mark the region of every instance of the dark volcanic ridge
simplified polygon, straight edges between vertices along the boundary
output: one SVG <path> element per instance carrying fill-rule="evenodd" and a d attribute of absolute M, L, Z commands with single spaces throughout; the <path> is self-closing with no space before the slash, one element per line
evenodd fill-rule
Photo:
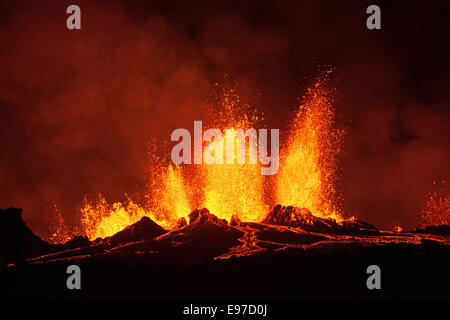
<path fill-rule="evenodd" d="M 7 209 L 0 209 L 0 224 L 1 228 L 0 237 L 0 249 L 1 253 L 0 260 L 1 264 L 15 261 L 14 262 L 18 263 L 26 257 L 32 257 L 52 250 L 54 246 L 42 240 L 32 232 L 24 222 L 22 218 L 22 209 L 12 208 Z"/>
<path fill-rule="evenodd" d="M 357 247 L 403 244 L 418 246 L 441 245 L 446 246 L 450 245 L 450 225 L 430 226 L 408 232 L 382 231 L 364 221 L 353 219 L 340 221 L 316 217 L 308 209 L 277 205 L 260 223 L 242 221 L 235 215 L 228 221 L 219 218 L 204 208 L 195 210 L 188 215 L 189 223 L 182 217 L 173 230 L 166 230 L 149 218 L 145 217 L 110 237 L 91 241 L 85 236 L 77 236 L 64 244 L 50 244 L 42 240 L 27 227 L 21 216 L 22 210 L 13 208 L 0 209 L 0 222 L 3 230 L 0 234 L 0 264 L 16 265 L 26 263 L 39 263 L 91 259 L 103 259 L 128 262 L 146 262 L 154 264 L 196 264 L 211 260 L 247 256 L 301 253 L 310 250 L 317 250 L 326 253 Z"/>
<path fill-rule="evenodd" d="M 306 231 L 315 232 L 334 234 L 365 234 L 370 235 L 379 234 L 378 229 L 375 227 L 363 221 L 355 219 L 356 220 L 346 220 L 339 222 L 333 219 L 326 219 L 317 217 L 312 214 L 310 210 L 303 208 L 298 208 L 291 206 L 284 207 L 286 206 L 277 205 L 266 217 L 262 222 L 263 223 L 275 225 L 289 226 L 299 228 Z"/>

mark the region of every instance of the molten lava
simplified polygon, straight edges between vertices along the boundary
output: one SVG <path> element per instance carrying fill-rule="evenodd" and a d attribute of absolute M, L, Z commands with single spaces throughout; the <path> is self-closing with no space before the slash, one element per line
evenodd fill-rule
<path fill-rule="evenodd" d="M 186 218 L 190 212 L 196 208 L 207 208 L 219 218 L 230 221 L 232 216 L 243 221 L 252 222 L 260 222 L 265 218 L 270 208 L 278 203 L 307 209 L 315 215 L 340 220 L 341 216 L 338 196 L 335 189 L 337 170 L 336 156 L 341 148 L 344 130 L 334 128 L 333 90 L 330 85 L 331 70 L 323 73 L 308 91 L 299 107 L 291 124 L 287 142 L 280 141 L 280 155 L 281 161 L 275 184 L 268 185 L 268 178 L 260 173 L 261 163 L 251 164 L 247 161 L 243 164 L 205 164 L 188 166 L 167 164 L 154 154 L 151 155 L 151 177 L 145 204 L 141 204 L 128 198 L 126 203 L 117 202 L 110 205 L 101 195 L 97 200 L 92 202 L 85 200 L 81 209 L 81 224 L 84 232 L 91 240 L 111 236 L 132 224 L 147 216 L 166 229 L 175 227 L 180 218 Z M 205 122 L 208 126 L 221 130 L 241 128 L 245 130 L 261 126 L 262 116 L 255 108 L 241 102 L 235 88 L 226 88 L 216 85 L 213 103 L 206 112 L 207 118 Z M 239 143 L 245 145 L 246 158 L 258 151 L 253 149 L 245 137 L 243 141 L 238 141 L 235 137 L 235 146 Z M 67 240 L 67 237 L 52 238 L 53 242 Z M 226 145 L 225 141 L 210 141 L 212 143 Z"/>
<path fill-rule="evenodd" d="M 82 215 L 82 225 L 84 226 L 85 234 L 92 240 L 98 238 L 102 238 L 110 236 L 120 231 L 130 225 L 140 220 L 146 213 L 141 207 L 130 200 L 125 204 L 118 202 L 109 205 L 105 199 L 100 194 L 98 199 L 94 204 L 85 199 L 83 208 L 81 209 Z"/>
<path fill-rule="evenodd" d="M 337 176 L 337 164 L 336 157 L 341 148 L 342 140 L 345 130 L 333 128 L 335 113 L 333 107 L 333 100 L 334 90 L 330 88 L 329 83 L 331 71 L 326 71 L 307 92 L 291 125 L 289 139 L 281 160 L 276 189 L 276 202 L 283 205 L 292 205 L 296 207 L 309 209 L 316 216 L 333 218 L 339 220 L 341 216 L 338 196 L 335 189 L 335 184 Z"/>
<path fill-rule="evenodd" d="M 260 164 L 249 164 L 247 160 L 245 164 L 222 164 L 202 165 L 200 169 L 204 178 L 204 199 L 202 206 L 208 209 L 220 218 L 230 221 L 232 215 L 237 215 L 241 220 L 250 221 L 261 221 L 268 212 L 268 205 L 264 203 L 263 196 L 263 190 L 264 178 L 260 173 Z M 254 108 L 246 104 L 241 104 L 239 98 L 234 89 L 227 90 L 221 90 L 220 94 L 221 98 L 218 103 L 219 116 L 211 117 L 211 126 L 222 130 L 242 128 L 244 130 L 255 127 L 261 117 Z M 251 154 L 256 154 L 257 150 L 250 148 L 249 144 L 245 144 L 246 148 L 246 158 Z M 220 141 L 217 143 L 222 143 L 224 148 L 227 148 L 224 142 Z M 242 141 L 235 141 L 236 145 Z"/>

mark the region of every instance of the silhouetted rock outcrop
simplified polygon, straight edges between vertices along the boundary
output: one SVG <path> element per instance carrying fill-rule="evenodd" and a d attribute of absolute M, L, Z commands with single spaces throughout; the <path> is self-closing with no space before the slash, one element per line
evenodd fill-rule
<path fill-rule="evenodd" d="M 346 220 L 338 222 L 334 219 L 319 218 L 313 215 L 308 209 L 290 206 L 284 207 L 286 206 L 277 205 L 266 217 L 262 222 L 267 224 L 288 226 L 301 228 L 306 231 L 333 234 L 377 234 L 378 232 L 377 228 L 361 220 Z"/>
<path fill-rule="evenodd" d="M 187 225 L 186 219 L 183 217 L 181 217 L 177 222 L 175 228 L 181 228 Z"/>
<path fill-rule="evenodd" d="M 144 216 L 137 222 L 127 227 L 123 230 L 117 233 L 109 238 L 110 243 L 114 245 L 119 243 L 130 242 L 145 240 L 149 240 L 154 238 L 160 235 L 167 233 L 167 231 L 152 220 L 148 217 Z"/>
<path fill-rule="evenodd" d="M 238 226 L 241 225 L 242 222 L 237 215 L 232 215 L 231 219 L 230 220 L 230 225 L 234 226 Z"/>
<path fill-rule="evenodd" d="M 437 235 L 446 236 L 450 235 L 450 225 L 440 225 L 438 226 L 427 226 L 423 228 L 417 228 L 414 230 L 409 232 L 412 232 L 410 233 L 430 234 Z"/>
<path fill-rule="evenodd" d="M 323 220 L 312 215 L 308 209 L 302 208 L 298 208 L 291 206 L 284 207 L 278 204 L 266 217 L 262 222 L 269 224 L 291 226 L 296 227 L 300 227 L 306 225 L 311 225 L 318 222 Z"/>
<path fill-rule="evenodd" d="M 195 210 L 189 214 L 189 225 L 197 224 L 198 225 L 212 225 L 222 227 L 226 227 L 228 223 L 225 219 L 220 219 L 216 216 L 215 215 L 210 213 L 208 209 L 204 208 L 199 210 L 199 209 Z"/>
<path fill-rule="evenodd" d="M 7 209 L 0 209 L 0 252 L 2 253 L 0 257 L 0 264 L 16 262 L 22 262 L 26 258 L 33 257 L 51 251 L 54 246 L 42 240 L 32 232 L 24 222 L 22 218 L 22 209 L 12 208 Z"/>
<path fill-rule="evenodd" d="M 223 254 L 241 243 L 238 239 L 242 237 L 243 233 L 228 224 L 227 220 L 219 218 L 205 209 L 197 209 L 193 211 L 188 215 L 189 223 L 183 227 L 171 231 L 160 238 L 164 242 L 171 245 L 167 250 L 168 262 L 184 264 L 200 263 Z"/>
<path fill-rule="evenodd" d="M 83 236 L 77 235 L 79 236 L 76 236 L 72 239 L 68 241 L 61 246 L 65 249 L 70 249 L 82 247 L 87 246 L 91 244 L 91 242 L 87 236 Z"/>
<path fill-rule="evenodd" d="M 364 221 L 357 219 L 353 219 L 349 220 L 345 220 L 341 222 L 341 225 L 346 228 L 362 230 L 371 230 L 376 231 L 379 229 L 374 226 Z"/>

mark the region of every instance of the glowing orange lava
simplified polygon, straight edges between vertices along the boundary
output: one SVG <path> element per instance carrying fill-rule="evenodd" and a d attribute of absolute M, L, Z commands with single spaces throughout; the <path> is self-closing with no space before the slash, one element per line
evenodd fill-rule
<path fill-rule="evenodd" d="M 335 188 L 335 181 L 337 174 L 337 167 L 336 156 L 340 150 L 343 136 L 346 132 L 342 129 L 333 129 L 335 113 L 333 107 L 333 99 L 334 91 L 328 84 L 331 71 L 326 71 L 308 91 L 299 107 L 290 129 L 290 135 L 280 163 L 280 170 L 277 177 L 276 196 L 277 203 L 309 209 L 315 216 L 333 218 L 338 220 L 342 219 L 339 204 L 339 200 Z"/>
<path fill-rule="evenodd" d="M 201 165 L 201 171 L 204 178 L 204 200 L 202 206 L 208 209 L 220 218 L 230 221 L 232 215 L 237 215 L 241 220 L 248 221 L 261 221 L 267 213 L 269 208 L 263 201 L 263 188 L 264 178 L 260 173 L 260 164 L 249 164 L 247 160 L 245 164 L 222 164 Z M 254 108 L 246 104 L 241 104 L 239 98 L 234 89 L 224 90 L 223 87 L 220 93 L 221 98 L 215 108 L 219 111 L 216 117 L 211 117 L 210 126 L 222 130 L 240 128 L 244 130 L 255 127 L 258 123 L 261 117 Z M 245 151 L 247 159 L 250 154 L 256 154 L 257 150 L 251 149 L 246 141 L 242 141 L 245 145 Z M 226 143 L 219 141 L 215 143 L 222 143 L 225 151 Z M 235 145 L 241 143 L 236 136 Z M 236 147 L 234 157 L 236 163 Z"/>
<path fill-rule="evenodd" d="M 166 229 L 172 228 L 180 218 L 185 217 L 195 208 L 205 207 L 218 217 L 230 221 L 233 214 L 243 221 L 258 222 L 263 220 L 271 207 L 278 203 L 308 209 L 315 215 L 322 217 L 330 217 L 340 220 L 341 214 L 334 185 L 337 171 L 336 156 L 340 149 L 344 131 L 334 129 L 333 89 L 329 88 L 328 81 L 332 71 L 326 71 L 307 92 L 290 126 L 290 136 L 286 144 L 280 143 L 280 152 L 281 162 L 275 185 L 267 186 L 268 178 L 260 173 L 260 164 L 216 164 L 203 164 L 190 167 L 164 163 L 156 155 L 152 155 L 151 168 L 152 176 L 149 183 L 148 192 L 144 197 L 147 201 L 143 204 L 129 199 L 124 203 L 118 202 L 110 204 L 100 195 L 96 201 L 85 200 L 81 209 L 81 223 L 85 233 L 91 240 L 108 237 L 136 222 L 144 216 L 148 216 Z M 244 130 L 261 127 L 262 117 L 255 108 L 241 102 L 234 88 L 226 88 L 216 85 L 215 101 L 210 108 L 210 114 L 204 122 L 207 127 L 222 130 L 240 128 Z M 246 158 L 258 151 L 251 148 L 247 140 L 241 141 L 235 138 L 235 144 L 244 142 Z M 275 195 L 272 200 L 266 189 Z M 222 141 L 212 141 L 216 143 L 227 145 Z"/>
<path fill-rule="evenodd" d="M 112 235 L 123 229 L 129 225 L 139 221 L 146 213 L 142 208 L 131 200 L 124 204 L 120 202 L 117 202 L 110 205 L 100 194 L 98 200 L 94 204 L 84 199 L 84 205 L 81 210 L 82 216 L 82 223 L 86 235 L 92 240 L 99 238 L 104 238 Z"/>

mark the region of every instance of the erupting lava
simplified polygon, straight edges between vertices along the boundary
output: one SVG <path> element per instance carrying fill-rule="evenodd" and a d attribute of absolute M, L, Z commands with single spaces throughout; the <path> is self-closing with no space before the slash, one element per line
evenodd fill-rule
<path fill-rule="evenodd" d="M 321 77 L 315 83 L 307 92 L 292 124 L 288 143 L 281 161 L 277 180 L 276 195 L 277 203 L 308 209 L 316 216 L 333 218 L 339 220 L 341 219 L 338 197 L 335 188 L 335 182 L 337 175 L 337 166 L 336 157 L 341 148 L 342 140 L 345 130 L 333 128 L 335 113 L 333 107 L 333 98 L 334 90 L 330 89 L 329 83 L 330 69 Z"/>
<path fill-rule="evenodd" d="M 230 221 L 232 215 L 236 215 L 240 220 L 250 222 L 260 222 L 265 218 L 270 208 L 278 203 L 308 209 L 316 216 L 341 220 L 338 197 L 335 188 L 337 172 L 336 156 L 341 147 L 344 130 L 334 128 L 333 90 L 329 84 L 332 71 L 328 70 L 322 74 L 308 91 L 299 107 L 291 124 L 287 142 L 280 141 L 280 169 L 272 185 L 267 184 L 268 178 L 260 174 L 261 164 L 209 164 L 193 165 L 189 168 L 185 165 L 166 165 L 156 156 L 152 154 L 152 177 L 146 204 L 141 205 L 129 199 L 127 203 L 118 202 L 111 205 L 101 196 L 94 202 L 85 201 L 81 211 L 81 221 L 84 233 L 92 240 L 97 238 L 110 236 L 136 222 L 144 216 L 148 216 L 166 229 L 172 229 L 179 219 L 187 216 L 194 209 L 200 207 L 207 208 L 218 217 Z M 256 109 L 240 102 L 239 96 L 234 89 L 226 88 L 216 85 L 214 97 L 213 110 L 207 120 L 208 124 L 220 130 L 240 128 L 244 130 L 260 126 L 263 119 Z M 246 156 L 256 152 L 245 140 Z M 221 144 L 225 147 L 224 141 L 211 141 Z"/>
<path fill-rule="evenodd" d="M 425 206 L 422 212 L 422 225 L 437 225 L 450 224 L 450 193 L 446 190 L 445 186 L 445 182 L 443 180 L 442 184 L 444 185 L 440 190 L 428 193 L 425 202 Z"/>
<path fill-rule="evenodd" d="M 250 221 L 261 221 L 267 213 L 269 208 L 263 199 L 264 187 L 263 189 L 264 178 L 260 173 L 260 164 L 250 164 L 247 162 L 244 164 L 224 164 L 201 165 L 200 169 L 204 178 L 204 200 L 202 206 L 208 209 L 220 218 L 230 221 L 232 215 L 236 214 L 241 220 Z M 216 117 L 212 118 L 211 125 L 221 130 L 241 128 L 244 130 L 256 126 L 261 118 L 257 111 L 246 104 L 241 104 L 239 98 L 234 89 L 227 91 L 223 88 L 219 88 L 220 91 L 218 104 L 219 112 Z M 252 153 L 254 154 L 258 151 L 249 148 L 249 144 L 246 144 L 246 158 Z M 225 144 L 222 140 L 216 143 L 223 143 L 225 149 Z"/>

